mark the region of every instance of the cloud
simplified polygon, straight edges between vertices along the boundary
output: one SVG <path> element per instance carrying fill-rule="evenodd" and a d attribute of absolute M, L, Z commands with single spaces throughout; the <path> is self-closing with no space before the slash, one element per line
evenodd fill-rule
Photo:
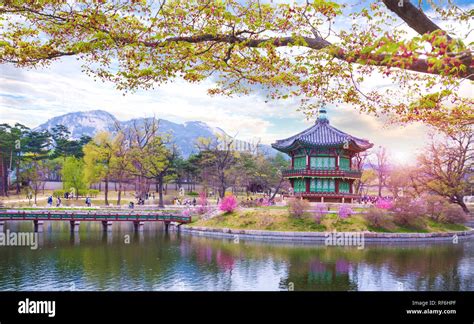
<path fill-rule="evenodd" d="M 212 81 L 206 81 L 200 84 L 190 84 L 180 80 L 163 85 L 155 90 L 139 91 L 125 96 L 110 83 L 95 82 L 89 77 L 81 73 L 80 65 L 76 60 L 67 59 L 54 64 L 49 68 L 30 70 L 22 70 L 9 66 L 3 66 L 0 78 L 0 115 L 2 122 L 14 123 L 19 122 L 30 127 L 34 127 L 55 116 L 70 112 L 98 109 L 102 109 L 111 113 L 121 120 L 152 116 L 180 123 L 195 120 L 203 121 L 214 127 L 220 127 L 228 133 L 244 140 L 253 140 L 258 139 L 263 143 L 269 144 L 278 139 L 287 137 L 308 127 L 314 120 L 307 121 L 303 113 L 297 111 L 298 99 L 267 102 L 265 97 L 257 92 L 247 96 L 228 97 L 224 96 L 208 96 L 207 89 L 213 86 Z M 395 128 L 382 131 L 385 122 L 372 116 L 362 115 L 352 108 L 329 107 L 329 116 L 333 125 L 355 136 L 364 137 L 379 145 L 392 147 L 401 152 L 412 152 L 414 143 L 422 143 L 424 130 L 413 126 L 403 129 Z"/>
<path fill-rule="evenodd" d="M 77 111 L 102 109 L 111 113 L 121 120 L 152 116 L 180 123 L 195 120 L 203 121 L 214 127 L 220 127 L 230 134 L 245 140 L 258 139 L 267 144 L 292 135 L 310 126 L 315 120 L 306 120 L 304 114 L 296 110 L 299 104 L 297 99 L 267 102 L 263 94 L 257 91 L 247 96 L 226 97 L 222 96 L 209 96 L 206 90 L 214 86 L 213 80 L 207 80 L 199 84 L 190 84 L 180 80 L 163 85 L 154 90 L 142 91 L 126 95 L 115 89 L 113 84 L 97 82 L 81 72 L 80 62 L 70 57 L 53 63 L 48 68 L 30 69 L 17 69 L 10 65 L 0 65 L 0 116 L 1 122 L 13 123 L 20 122 L 30 127 L 34 127 L 57 115 Z M 359 113 L 353 108 L 346 106 L 337 107 L 329 106 L 329 117 L 332 125 L 355 136 L 368 139 L 376 145 L 381 145 L 386 147 L 402 159 L 413 157 L 421 148 L 425 140 L 426 128 L 418 123 L 404 127 L 396 126 L 387 126 L 384 119 Z M 393 83 L 380 77 L 371 77 L 362 85 L 365 90 L 389 86 Z M 472 93 L 472 87 L 467 83 L 459 90 L 467 94 Z M 414 33 L 408 26 L 401 25 L 409 33 Z M 342 22 L 349 24 L 353 21 Z"/>

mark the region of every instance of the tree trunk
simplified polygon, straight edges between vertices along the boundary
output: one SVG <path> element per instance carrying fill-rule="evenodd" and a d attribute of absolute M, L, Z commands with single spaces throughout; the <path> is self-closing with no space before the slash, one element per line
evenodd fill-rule
<path fill-rule="evenodd" d="M 221 174 L 220 179 L 220 184 L 219 195 L 221 199 L 225 197 L 226 186 L 225 183 L 225 175 L 223 174 Z"/>
<path fill-rule="evenodd" d="M 164 208 L 163 193 L 163 176 L 159 176 L 157 179 L 159 198 L 159 206 L 160 208 Z"/>
<path fill-rule="evenodd" d="M 122 182 L 120 178 L 118 181 L 119 188 L 118 191 L 117 202 L 117 206 L 120 206 L 121 200 L 122 186 Z"/>
<path fill-rule="evenodd" d="M 468 209 L 461 196 L 456 196 L 456 200 L 455 203 L 457 203 L 460 207 L 461 205 L 461 207 L 465 213 L 469 215 L 470 214 L 470 210 Z"/>
<path fill-rule="evenodd" d="M 7 180 L 7 175 L 6 168 L 6 164 L 4 161 L 3 157 L 0 156 L 0 196 L 7 196 L 8 187 Z"/>
<path fill-rule="evenodd" d="M 275 190 L 275 191 L 271 197 L 270 200 L 273 200 L 279 191 L 284 181 L 284 178 L 281 178 L 279 183 L 276 189 Z"/>
<path fill-rule="evenodd" d="M 467 207 L 465 203 L 461 200 L 459 203 L 459 204 L 462 208 L 465 213 L 468 214 L 470 213 L 470 211 Z"/>
<path fill-rule="evenodd" d="M 20 166 L 19 160 L 17 161 L 16 176 L 16 194 L 19 195 L 20 191 L 20 176 L 19 172 L 20 168 L 19 166 Z"/>
<path fill-rule="evenodd" d="M 105 182 L 104 194 L 105 196 L 105 206 L 108 206 L 109 205 L 108 200 L 109 181 L 109 179 L 107 175 L 104 180 Z"/>

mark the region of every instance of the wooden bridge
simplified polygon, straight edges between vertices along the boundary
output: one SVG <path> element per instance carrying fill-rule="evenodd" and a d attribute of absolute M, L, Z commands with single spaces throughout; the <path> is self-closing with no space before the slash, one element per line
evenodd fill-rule
<path fill-rule="evenodd" d="M 35 232 L 42 232 L 44 221 L 69 221 L 71 226 L 71 231 L 78 232 L 81 221 L 98 221 L 102 223 L 104 231 L 111 231 L 113 222 L 117 221 L 122 222 L 128 221 L 133 223 L 135 231 L 143 231 L 144 222 L 163 222 L 165 225 L 165 230 L 168 231 L 169 225 L 172 222 L 178 223 L 179 225 L 191 222 L 191 216 L 184 216 L 178 211 L 173 213 L 171 212 L 120 211 L 84 211 L 76 210 L 72 211 L 34 210 L 0 210 L 0 230 L 2 232 L 6 221 L 33 221 Z"/>

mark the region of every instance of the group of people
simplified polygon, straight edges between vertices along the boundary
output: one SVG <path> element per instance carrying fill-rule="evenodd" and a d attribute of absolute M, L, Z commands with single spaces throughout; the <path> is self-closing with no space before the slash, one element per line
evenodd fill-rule
<path fill-rule="evenodd" d="M 196 198 L 191 199 L 193 200 L 187 198 L 183 201 L 180 199 L 176 197 L 173 200 L 173 205 L 177 205 L 192 206 L 196 206 L 197 203 Z"/>
<path fill-rule="evenodd" d="M 53 203 L 53 196 L 49 195 L 47 199 L 47 203 L 49 207 L 52 207 Z M 62 202 L 61 198 L 59 197 L 57 197 L 56 203 L 56 207 L 60 207 Z"/>
<path fill-rule="evenodd" d="M 53 206 L 53 202 L 54 200 L 52 195 L 49 195 L 47 199 L 47 203 L 48 207 L 52 207 Z M 90 197 L 86 197 L 85 202 L 85 203 L 87 207 L 91 207 L 92 202 Z M 60 207 L 62 205 L 62 201 L 61 197 L 57 197 L 56 200 L 56 207 Z"/>
<path fill-rule="evenodd" d="M 386 200 L 386 201 L 391 200 L 394 198 L 389 196 L 380 197 L 376 196 L 365 195 L 360 198 L 360 203 L 365 204 L 376 204 L 379 199 Z"/>
<path fill-rule="evenodd" d="M 73 199 L 74 197 L 74 192 L 65 192 L 64 194 L 64 198 L 67 199 Z"/>

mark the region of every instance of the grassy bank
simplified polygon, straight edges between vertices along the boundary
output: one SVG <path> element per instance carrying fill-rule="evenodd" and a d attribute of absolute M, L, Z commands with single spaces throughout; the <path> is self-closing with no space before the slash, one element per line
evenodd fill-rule
<path fill-rule="evenodd" d="M 231 213 L 223 214 L 208 220 L 196 220 L 190 225 L 217 228 L 248 229 L 278 231 L 316 231 L 320 232 L 325 231 L 365 231 L 395 233 L 418 233 L 441 232 L 462 231 L 468 229 L 464 225 L 439 223 L 428 219 L 423 219 L 416 227 L 400 226 L 392 222 L 383 228 L 375 228 L 369 225 L 361 214 L 357 214 L 345 219 L 339 219 L 337 215 L 333 214 L 326 215 L 320 224 L 316 223 L 309 213 L 300 218 L 291 217 L 287 209 L 259 208 L 238 209 Z"/>

